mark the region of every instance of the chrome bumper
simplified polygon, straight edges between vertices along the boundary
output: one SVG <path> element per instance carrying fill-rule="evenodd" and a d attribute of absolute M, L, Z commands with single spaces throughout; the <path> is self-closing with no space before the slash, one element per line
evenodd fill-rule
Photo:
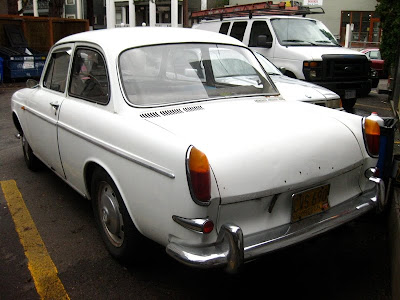
<path fill-rule="evenodd" d="M 368 179 L 375 183 L 375 188 L 332 208 L 325 212 L 310 217 L 292 224 L 287 224 L 248 236 L 244 240 L 241 228 L 233 224 L 223 224 L 220 229 L 217 240 L 214 244 L 202 246 L 187 245 L 182 245 L 172 242 L 166 246 L 166 250 L 168 254 L 180 262 L 193 267 L 208 268 L 224 266 L 228 272 L 237 272 L 240 267 L 244 262 L 266 253 L 294 244 L 313 237 L 343 224 L 358 217 L 374 208 L 382 210 L 385 205 L 385 187 L 382 179 L 374 177 Z"/>

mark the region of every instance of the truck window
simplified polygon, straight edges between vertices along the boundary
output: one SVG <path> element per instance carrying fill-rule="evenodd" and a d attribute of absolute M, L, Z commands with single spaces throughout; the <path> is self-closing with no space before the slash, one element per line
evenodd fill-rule
<path fill-rule="evenodd" d="M 245 31 L 247 24 L 247 22 L 234 22 L 230 35 L 231 36 L 239 40 L 239 41 L 243 41 L 243 39 Z"/>
<path fill-rule="evenodd" d="M 227 35 L 229 29 L 230 23 L 231 22 L 224 22 L 226 23 L 222 23 L 220 28 L 219 33 Z"/>
<path fill-rule="evenodd" d="M 257 47 L 257 37 L 261 35 L 265 35 L 267 38 L 267 42 L 272 42 L 272 36 L 270 32 L 269 28 L 266 22 L 264 21 L 254 21 L 252 27 L 250 35 L 249 45 L 247 46 L 253 47 Z"/>
<path fill-rule="evenodd" d="M 316 20 L 295 18 L 291 19 L 287 18 L 278 18 L 270 20 L 280 44 L 284 46 L 326 46 L 339 47 L 337 41 L 324 24 Z"/>

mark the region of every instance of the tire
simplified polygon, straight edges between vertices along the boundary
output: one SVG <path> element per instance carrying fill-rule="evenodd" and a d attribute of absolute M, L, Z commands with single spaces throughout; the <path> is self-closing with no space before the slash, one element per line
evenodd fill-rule
<path fill-rule="evenodd" d="M 351 99 L 347 99 L 342 101 L 342 103 L 343 107 L 346 111 L 351 112 L 355 104 L 357 99 L 355 98 Z"/>
<path fill-rule="evenodd" d="M 128 212 L 120 194 L 115 184 L 109 175 L 103 169 L 97 168 L 94 172 L 92 178 L 91 192 L 92 198 L 92 206 L 96 223 L 107 249 L 112 256 L 119 261 L 125 263 L 135 262 L 141 260 L 140 251 L 144 238 L 136 228 Z"/>
<path fill-rule="evenodd" d="M 39 159 L 35 156 L 27 140 L 26 139 L 24 134 L 22 132 L 21 137 L 21 143 L 24 156 L 24 158 L 27 168 L 33 171 L 37 171 L 40 167 L 40 163 Z"/>

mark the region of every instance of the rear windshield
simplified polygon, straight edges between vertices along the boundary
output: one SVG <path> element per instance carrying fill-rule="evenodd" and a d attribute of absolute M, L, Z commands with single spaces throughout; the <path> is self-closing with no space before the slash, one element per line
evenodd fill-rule
<path fill-rule="evenodd" d="M 237 46 L 213 44 L 168 44 L 130 49 L 123 52 L 119 58 L 120 75 L 125 94 L 129 102 L 135 105 L 144 106 L 164 105 L 176 103 L 253 95 L 277 94 L 278 93 L 271 84 L 268 77 L 250 50 Z"/>

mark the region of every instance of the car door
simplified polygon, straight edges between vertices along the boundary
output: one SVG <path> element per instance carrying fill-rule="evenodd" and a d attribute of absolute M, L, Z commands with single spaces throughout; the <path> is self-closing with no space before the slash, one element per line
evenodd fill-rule
<path fill-rule="evenodd" d="M 251 25 L 251 28 L 249 38 L 248 46 L 254 50 L 260 53 L 269 59 L 273 61 L 273 49 L 272 45 L 274 41 L 273 42 L 273 37 L 268 25 L 265 20 L 254 20 Z M 267 45 L 259 45 L 259 36 L 265 36 L 266 41 Z"/>
<path fill-rule="evenodd" d="M 27 139 L 35 155 L 41 159 L 45 164 L 62 177 L 64 177 L 64 173 L 59 153 L 57 130 L 58 119 L 65 96 L 72 49 L 72 45 L 60 45 L 52 50 L 40 84 L 36 92 L 28 103 L 29 109 L 28 120 L 29 127 L 27 130 L 28 134 Z"/>

